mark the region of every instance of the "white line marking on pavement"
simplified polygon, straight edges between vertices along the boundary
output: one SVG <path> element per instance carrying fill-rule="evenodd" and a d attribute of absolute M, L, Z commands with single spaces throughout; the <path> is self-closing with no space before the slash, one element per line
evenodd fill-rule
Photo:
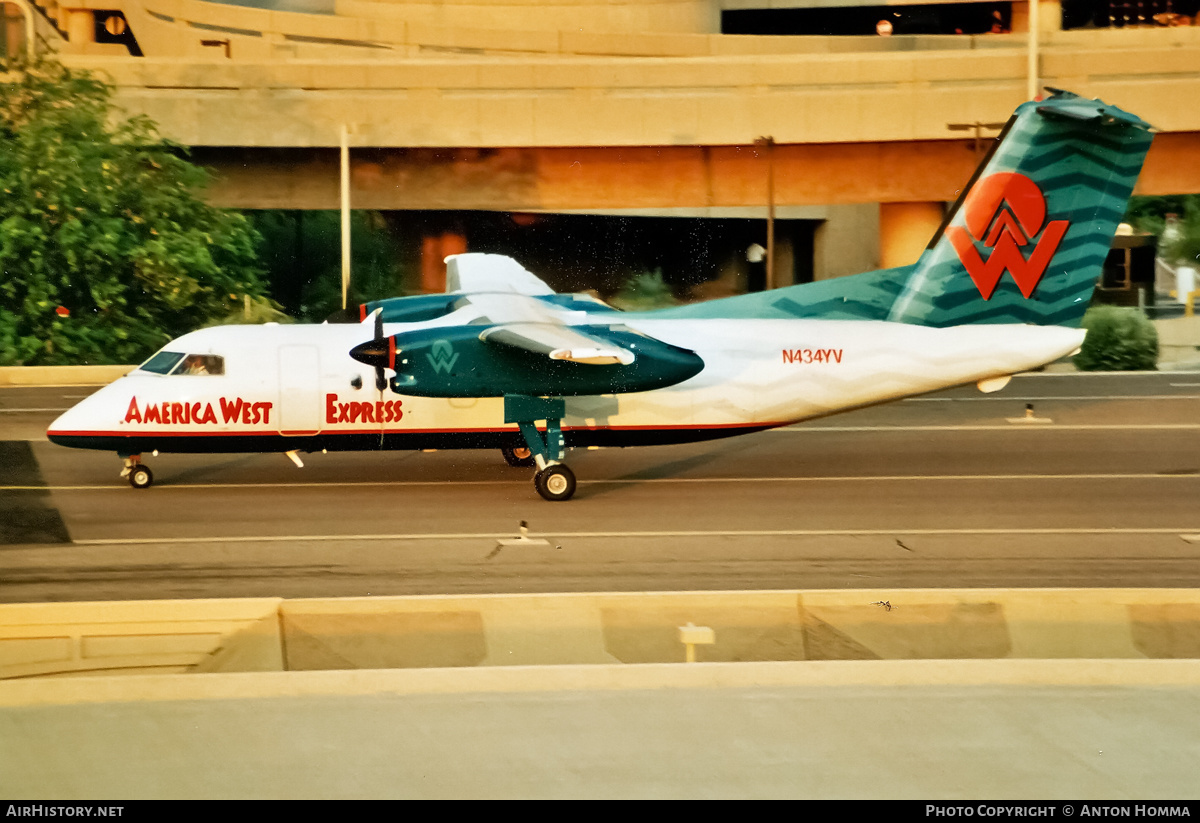
<path fill-rule="evenodd" d="M 958 397 L 947 398 L 939 397 L 917 397 L 903 398 L 903 402 L 1020 402 L 1043 401 L 1101 401 L 1124 400 L 1189 400 L 1200 399 L 1200 395 L 1192 394 L 1165 394 L 1161 395 L 1100 395 L 1088 396 L 1084 395 L 1076 396 L 1014 396 Z M 1195 385 L 1200 386 L 1200 384 L 1171 384 L 1172 386 L 1179 385 Z"/>
<path fill-rule="evenodd" d="M 529 533 L 536 537 L 553 537 L 557 540 L 591 538 L 649 538 L 750 537 L 828 537 L 851 536 L 977 536 L 1010 535 L 1050 536 L 1055 535 L 1178 535 L 1187 539 L 1188 533 L 1197 530 L 1190 526 L 1186 528 L 1074 528 L 984 529 L 871 529 L 865 530 L 843 529 L 769 530 L 594 531 Z M 72 541 L 78 545 L 133 545 L 203 543 L 300 542 L 469 539 L 496 540 L 510 535 L 487 532 L 468 533 L 420 533 L 212 537 L 180 538 L 176 537 L 119 539 L 85 539 Z"/>
<path fill-rule="evenodd" d="M 1200 480 L 1199 470 L 1194 472 L 1136 473 L 993 474 L 909 475 L 785 476 L 670 478 L 607 478 L 580 480 L 578 485 L 625 485 L 711 484 L 837 482 L 842 483 L 865 482 L 1022 481 L 1093 480 L 1105 482 L 1115 480 Z M 155 489 L 163 491 L 210 489 L 234 489 L 380 487 L 488 486 L 509 485 L 525 485 L 527 479 L 513 480 L 461 481 L 457 480 L 393 481 L 270 482 L 264 483 L 156 484 Z M 16 485 L 0 486 L 1 491 L 126 491 L 126 485 L 115 481 L 111 484 L 34 486 L 30 485 Z"/>

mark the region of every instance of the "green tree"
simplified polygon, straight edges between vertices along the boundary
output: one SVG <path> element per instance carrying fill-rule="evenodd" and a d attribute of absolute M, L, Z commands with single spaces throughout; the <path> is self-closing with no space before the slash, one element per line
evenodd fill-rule
<path fill-rule="evenodd" d="M 71 70 L 48 57 L 18 68 L 8 83 L 0 83 L 0 302 L 0 365 L 138 362 L 175 335 L 245 312 L 247 295 L 253 307 L 268 304 L 256 262 L 257 234 L 242 215 L 209 207 L 198 195 L 207 182 L 207 172 L 186 161 L 183 150 L 160 137 L 148 117 L 122 119 L 114 109 L 111 89 L 89 73 Z"/>
<path fill-rule="evenodd" d="M 337 211 L 324 210 L 307 212 L 265 210 L 248 212 L 248 217 L 263 238 L 260 258 L 268 271 L 274 295 L 295 316 L 308 322 L 322 322 L 341 308 L 341 214 Z M 400 243 L 390 235 L 384 219 L 378 211 L 353 210 L 351 214 L 351 275 L 346 305 L 356 317 L 358 304 L 405 294 L 405 267 L 400 261 L 404 255 Z"/>

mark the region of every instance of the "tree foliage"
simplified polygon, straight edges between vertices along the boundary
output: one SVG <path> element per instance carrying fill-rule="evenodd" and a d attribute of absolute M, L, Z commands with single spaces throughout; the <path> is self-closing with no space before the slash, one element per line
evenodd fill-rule
<path fill-rule="evenodd" d="M 70 70 L 48 57 L 21 67 L 0 88 L 0 348 L 0 364 L 137 363 L 175 335 L 243 313 L 247 294 L 253 304 L 267 304 L 256 260 L 257 234 L 242 215 L 209 207 L 198 196 L 208 179 L 205 171 L 186 161 L 183 150 L 160 137 L 148 117 L 122 119 L 113 108 L 111 89 L 89 73 Z"/>
<path fill-rule="evenodd" d="M 341 213 L 333 210 L 305 211 L 262 210 L 248 212 L 248 217 L 263 239 L 260 257 L 275 287 L 274 296 L 302 321 L 319 323 L 341 309 Z M 349 285 L 347 304 L 356 313 L 358 304 L 406 294 L 406 268 L 400 261 L 404 254 L 401 244 L 390 233 L 383 216 L 377 211 L 356 210 L 351 212 L 351 267 L 353 275 Z"/>
<path fill-rule="evenodd" d="M 1200 266 L 1200 195 L 1142 196 L 1131 198 L 1125 219 L 1138 230 L 1161 237 L 1158 255 L 1173 263 L 1188 263 L 1193 266 Z M 1175 214 L 1179 220 L 1177 226 L 1178 234 L 1168 242 L 1163 238 L 1167 214 Z"/>

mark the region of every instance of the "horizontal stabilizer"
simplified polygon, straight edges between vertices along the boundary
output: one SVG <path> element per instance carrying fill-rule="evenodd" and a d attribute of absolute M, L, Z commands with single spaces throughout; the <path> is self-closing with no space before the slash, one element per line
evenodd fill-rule
<path fill-rule="evenodd" d="M 505 292 L 532 296 L 551 295 L 556 293 L 549 286 L 510 257 L 494 254 L 468 253 L 448 256 L 445 260 L 447 268 L 446 291 L 466 293 L 493 292 Z"/>

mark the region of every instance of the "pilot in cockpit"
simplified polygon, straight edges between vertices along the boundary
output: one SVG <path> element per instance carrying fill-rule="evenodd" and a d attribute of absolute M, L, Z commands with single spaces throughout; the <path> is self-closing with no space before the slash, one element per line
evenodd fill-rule
<path fill-rule="evenodd" d="M 200 355 L 188 355 L 185 359 L 184 366 L 182 373 L 188 375 L 208 375 L 209 373 L 205 363 L 205 358 Z"/>

